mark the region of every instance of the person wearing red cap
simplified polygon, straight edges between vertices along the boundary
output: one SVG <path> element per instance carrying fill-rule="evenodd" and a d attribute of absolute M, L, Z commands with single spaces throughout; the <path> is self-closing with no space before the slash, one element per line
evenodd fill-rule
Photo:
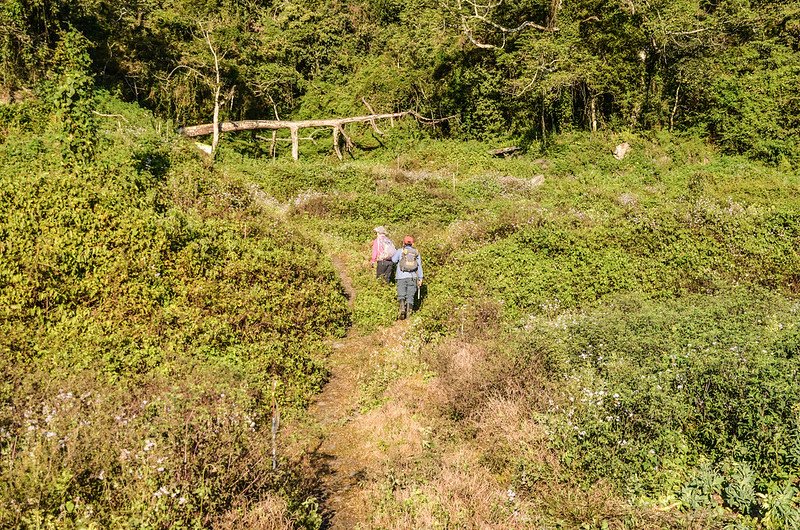
<path fill-rule="evenodd" d="M 391 240 L 387 237 L 385 227 L 379 226 L 373 229 L 377 234 L 372 243 L 371 265 L 376 268 L 376 277 L 384 279 L 387 283 L 391 283 L 391 275 L 393 266 L 392 257 L 397 250 Z"/>
<path fill-rule="evenodd" d="M 408 234 L 403 240 L 403 247 L 397 250 L 392 257 L 392 262 L 396 264 L 395 276 L 399 309 L 399 319 L 405 319 L 413 313 L 415 296 L 419 287 L 421 287 L 423 278 L 423 272 L 421 256 L 418 251 L 414 246 L 414 238 Z"/>

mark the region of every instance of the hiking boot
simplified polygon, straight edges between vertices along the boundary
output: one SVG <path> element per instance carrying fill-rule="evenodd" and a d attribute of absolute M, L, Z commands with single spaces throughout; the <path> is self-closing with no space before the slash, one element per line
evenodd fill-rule
<path fill-rule="evenodd" d="M 406 318 L 407 311 L 405 302 L 401 300 L 400 302 L 399 300 L 399 320 L 402 320 Z"/>
<path fill-rule="evenodd" d="M 410 318 L 413 312 L 413 304 L 407 304 L 406 307 L 406 316 Z"/>

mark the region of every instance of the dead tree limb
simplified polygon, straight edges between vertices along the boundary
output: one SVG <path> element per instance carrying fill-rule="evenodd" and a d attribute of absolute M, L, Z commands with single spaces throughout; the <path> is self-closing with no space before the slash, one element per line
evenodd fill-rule
<path fill-rule="evenodd" d="M 216 154 L 217 147 L 219 143 L 219 125 L 220 103 L 220 97 L 222 85 L 221 80 L 219 58 L 211 40 L 211 35 L 210 30 L 207 30 L 201 26 L 204 36 L 214 60 L 215 75 L 214 92 L 213 130 L 212 149 L 212 156 Z"/>
<path fill-rule="evenodd" d="M 504 0 L 485 0 L 481 2 L 474 0 L 456 0 L 455 7 L 461 24 L 462 32 L 473 45 L 481 49 L 504 49 L 509 36 L 529 28 L 533 28 L 545 32 L 558 32 L 556 24 L 557 14 L 561 6 L 561 0 L 551 0 L 547 25 L 542 25 L 529 21 L 525 21 L 515 27 L 507 27 L 498 23 L 492 18 L 498 8 L 502 5 Z M 501 37 L 501 44 L 497 45 L 481 41 L 475 35 L 475 31 L 481 26 L 487 28 L 490 32 Z"/>
<path fill-rule="evenodd" d="M 410 110 L 395 113 L 379 114 L 341 118 L 290 121 L 286 120 L 252 120 L 228 121 L 219 123 L 217 128 L 211 123 L 184 127 L 177 131 L 188 137 L 195 137 L 210 134 L 216 129 L 220 132 L 228 132 L 263 129 L 276 131 L 282 129 L 289 129 L 292 141 L 292 155 L 294 160 L 299 160 L 299 130 L 305 128 L 330 128 L 333 132 L 334 151 L 341 160 L 342 156 L 339 146 L 340 136 L 344 138 L 347 149 L 351 150 L 354 146 L 353 142 L 344 131 L 344 126 L 353 123 L 373 123 L 377 120 L 401 118 L 407 116 L 412 116 L 421 124 L 430 125 L 437 124 L 455 118 L 453 116 L 437 119 L 426 118 L 415 111 Z"/>
<path fill-rule="evenodd" d="M 373 129 L 377 134 L 382 135 L 384 134 L 377 126 L 374 119 L 369 122 L 370 123 Z M 375 113 L 374 109 L 372 107 L 367 101 L 364 97 L 362 97 L 362 101 L 370 112 L 370 114 L 374 115 Z M 393 121 L 392 124 L 393 126 Z"/>
<path fill-rule="evenodd" d="M 316 145 L 317 139 L 311 135 L 304 137 L 298 137 L 298 140 L 303 141 L 309 141 Z M 291 142 L 291 138 L 276 138 L 274 142 Z M 259 135 L 256 135 L 256 138 L 263 141 L 272 141 L 271 138 Z"/>

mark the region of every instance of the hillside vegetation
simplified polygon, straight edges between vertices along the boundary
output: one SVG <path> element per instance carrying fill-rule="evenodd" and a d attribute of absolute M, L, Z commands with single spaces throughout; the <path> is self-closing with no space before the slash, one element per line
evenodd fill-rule
<path fill-rule="evenodd" d="M 2 310 L 2 464 L 0 526 L 15 527 L 196 527 L 223 520 L 233 507 L 256 512 L 268 491 L 299 487 L 297 479 L 270 473 L 270 406 L 274 397 L 286 415 L 303 406 L 324 381 L 324 337 L 342 333 L 348 322 L 344 296 L 329 261 L 318 259 L 319 245 L 261 207 L 249 185 L 204 166 L 194 153 L 145 112 L 108 99 L 99 108 L 118 117 L 95 124 L 97 139 L 92 159 L 65 166 L 64 141 L 41 125 L 47 108 L 35 104 L 6 110 L 0 157 L 1 231 L 0 306 Z M 306 511 L 301 494 L 292 510 Z"/>
<path fill-rule="evenodd" d="M 431 526 L 417 511 L 434 515 L 435 524 L 468 526 L 476 521 L 454 511 L 449 491 L 430 491 L 446 460 L 467 442 L 478 452 L 474 473 L 487 471 L 505 480 L 514 498 L 501 505 L 520 516 L 525 502 L 610 483 L 622 498 L 652 506 L 711 511 L 700 527 L 721 527 L 728 523 L 781 529 L 796 524 L 797 382 L 799 236 L 797 208 L 798 175 L 717 154 L 701 143 L 665 135 L 630 138 L 634 154 L 620 162 L 610 155 L 620 136 L 561 136 L 544 158 L 492 159 L 481 144 L 421 141 L 397 144 L 394 159 L 300 169 L 289 182 L 281 172 L 236 165 L 270 194 L 292 201 L 290 217 L 348 248 L 348 242 L 366 240 L 372 226 L 386 223 L 397 240 L 404 233 L 416 233 L 426 261 L 427 291 L 415 329 L 423 346 L 405 362 L 380 367 L 366 386 L 369 403 L 381 405 L 396 385 L 416 376 L 436 377 L 435 390 L 421 400 L 436 411 L 430 452 L 438 463 L 425 471 L 397 461 L 391 490 L 389 512 L 412 526 Z M 529 505 L 524 519 L 532 525 L 575 527 L 588 522 L 650 528 L 692 524 L 643 514 L 608 516 L 620 508 L 602 505 L 604 495 L 595 490 L 597 506 L 571 506 L 573 498 L 545 501 L 555 513 L 544 517 Z M 363 272 L 352 271 L 363 283 L 353 311 L 355 324 L 367 329 L 393 320 L 392 292 L 371 287 Z M 354 263 L 367 249 L 349 243 Z M 464 438 L 453 443 L 453 428 Z"/>
<path fill-rule="evenodd" d="M 346 479 L 359 505 L 346 517 L 366 528 L 661 528 L 780 529 L 800 527 L 800 176 L 798 168 L 798 6 L 792 2 L 753 1 L 497 2 L 423 2 L 136 2 L 11 0 L 0 6 L 0 479 L 0 528 L 335 528 L 330 462 L 318 451 L 333 430 L 361 462 Z M 176 124 L 209 121 L 217 88 L 224 118 L 322 117 L 411 108 L 446 121 L 433 128 L 400 122 L 347 128 L 355 145 L 341 162 L 326 141 L 304 141 L 300 162 L 289 161 L 284 144 L 250 133 L 226 135 L 212 157 L 175 132 Z M 366 263 L 373 227 L 384 224 L 395 241 L 413 233 L 425 263 L 425 282 L 414 318 L 397 324 L 393 287 L 378 283 Z M 327 425 L 308 407 L 335 372 L 351 371 L 335 388 L 350 401 L 328 404 Z M 519 156 L 492 158 L 489 148 L 519 144 Z M 624 141 L 632 152 L 618 161 L 611 150 Z M 221 58 L 218 84 L 211 55 Z"/>
<path fill-rule="evenodd" d="M 121 5 L 103 0 L 6 0 L 0 8 L 0 97 L 17 100 L 36 88 L 62 64 L 58 49 L 71 32 L 81 33 L 92 59 L 91 71 L 100 85 L 183 125 L 211 122 L 215 91 L 220 90 L 222 119 L 325 118 L 367 113 L 364 100 L 379 113 L 411 109 L 432 117 L 457 116 L 448 126 L 447 133 L 474 139 L 512 134 L 530 144 L 561 132 L 628 129 L 690 131 L 710 138 L 729 153 L 744 153 L 762 160 L 797 163 L 800 152 L 800 92 L 796 80 L 800 66 L 800 7 L 796 1 L 776 0 L 359 0 L 344 2 L 325 0 L 262 1 L 222 0 L 215 2 L 137 0 Z"/>
<path fill-rule="evenodd" d="M 413 232 L 425 257 L 428 282 L 410 333 L 408 356 L 372 368 L 359 387 L 364 411 L 388 406 L 398 385 L 424 378 L 415 401 L 429 433 L 416 463 L 390 462 L 386 476 L 372 477 L 372 520 L 377 527 L 492 524 L 547 526 L 681 527 L 700 517 L 705 528 L 728 523 L 782 529 L 800 517 L 794 478 L 798 463 L 797 385 L 799 248 L 797 174 L 720 154 L 700 141 L 669 136 L 563 135 L 542 155 L 492 159 L 482 143 L 424 139 L 405 127 L 390 130 L 382 148 L 345 163 L 271 161 L 224 148 L 213 167 L 148 113 L 99 93 L 91 100 L 102 117 L 74 104 L 55 109 L 35 101 L 4 108 L 2 146 L 2 401 L 2 518 L 4 526 L 49 527 L 219 527 L 269 519 L 312 529 L 325 523 L 314 484 L 287 438 L 281 438 L 280 467 L 271 471 L 270 423 L 273 395 L 291 431 L 302 437 L 303 408 L 325 379 L 326 336 L 340 335 L 350 323 L 363 333 L 394 322 L 393 292 L 361 268 L 373 225 L 386 224 L 394 238 Z M 489 477 L 507 496 L 462 514 L 439 482 L 474 500 L 485 494 L 453 481 L 451 456 L 469 449 L 465 471 Z M 330 261 L 335 254 L 344 262 L 357 294 L 350 311 Z M 63 123 L 85 128 L 95 138 L 89 151 L 65 138 Z M 633 145 L 632 155 L 618 162 L 610 149 L 625 138 Z"/>

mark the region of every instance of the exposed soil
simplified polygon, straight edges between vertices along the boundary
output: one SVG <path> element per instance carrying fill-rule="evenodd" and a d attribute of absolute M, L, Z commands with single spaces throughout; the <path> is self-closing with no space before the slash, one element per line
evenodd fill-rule
<path fill-rule="evenodd" d="M 371 458 L 375 449 L 371 447 L 370 437 L 363 434 L 371 428 L 364 423 L 365 415 L 360 412 L 361 404 L 360 384 L 370 375 L 380 358 L 388 349 L 402 347 L 404 334 L 407 327 L 406 322 L 398 322 L 392 326 L 364 335 L 351 329 L 347 336 L 333 344 L 333 351 L 327 362 L 331 371 L 329 380 L 309 410 L 311 416 L 317 423 L 322 434 L 318 446 L 308 450 L 309 462 L 320 481 L 325 519 L 324 528 L 348 530 L 369 525 L 369 510 L 363 486 L 380 471 L 380 459 Z M 335 256 L 332 261 L 340 276 L 343 288 L 352 302 L 356 295 L 341 258 Z"/>

